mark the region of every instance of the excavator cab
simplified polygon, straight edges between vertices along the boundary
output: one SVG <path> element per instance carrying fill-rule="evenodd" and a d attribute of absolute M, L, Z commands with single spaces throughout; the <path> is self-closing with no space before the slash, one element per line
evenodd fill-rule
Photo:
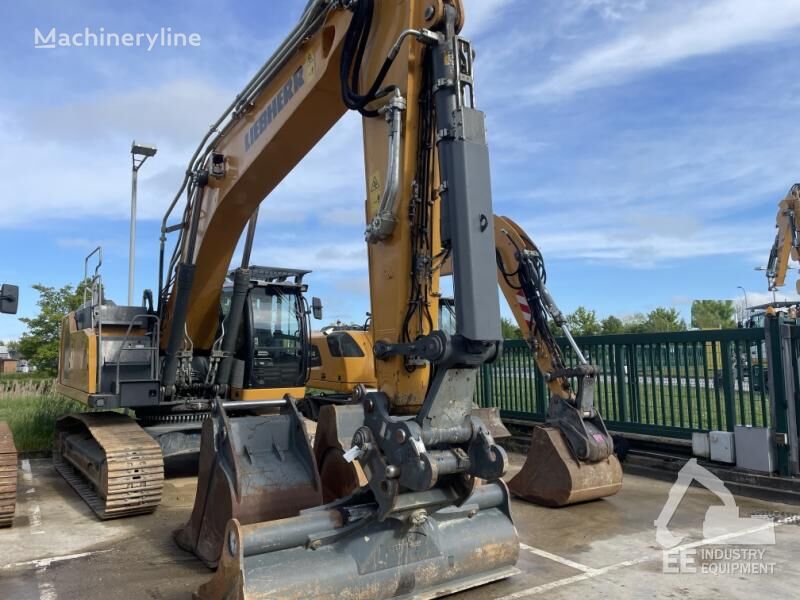
<path fill-rule="evenodd" d="M 235 348 L 230 397 L 234 400 L 255 400 L 282 397 L 286 394 L 302 398 L 308 375 L 309 363 L 309 308 L 304 294 L 308 287 L 302 280 L 310 271 L 271 267 L 251 266 L 245 300 L 241 308 L 242 313 Z M 226 320 L 231 321 L 230 314 L 233 304 L 235 271 L 231 271 L 221 296 L 220 309 L 221 314 L 220 329 L 224 330 Z"/>

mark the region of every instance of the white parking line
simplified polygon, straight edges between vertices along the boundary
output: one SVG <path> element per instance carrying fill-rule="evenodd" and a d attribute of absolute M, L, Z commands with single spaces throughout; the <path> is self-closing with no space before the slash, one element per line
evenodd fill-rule
<path fill-rule="evenodd" d="M 595 569 L 536 548 L 521 544 L 522 548 L 535 554 L 583 571 L 582 573 L 529 588 L 499 598 L 495 600 L 518 600 L 543 593 L 550 590 L 597 577 L 624 568 L 651 561 L 662 560 L 663 552 L 649 554 L 638 558 Z M 692 548 L 724 542 L 745 535 L 751 534 L 781 525 L 800 521 L 800 516 L 790 516 L 785 518 L 744 530 L 721 535 L 712 538 L 704 539 L 674 547 L 668 550 L 676 553 Z"/>
<path fill-rule="evenodd" d="M 520 543 L 520 548 L 526 551 L 562 564 L 577 570 L 590 573 L 596 570 L 593 568 L 571 560 L 551 553 L 541 549 L 533 547 L 523 543 Z"/>
<path fill-rule="evenodd" d="M 7 569 L 28 566 L 32 566 L 38 569 L 46 569 L 53 563 L 72 560 L 104 553 L 112 551 L 109 549 L 107 550 L 91 551 L 73 554 L 37 559 L 15 563 L 11 563 L 4 565 L 0 568 Z"/>

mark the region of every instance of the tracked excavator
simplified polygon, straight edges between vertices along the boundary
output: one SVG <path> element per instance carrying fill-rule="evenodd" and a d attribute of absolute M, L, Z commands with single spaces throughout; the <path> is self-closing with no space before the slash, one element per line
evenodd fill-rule
<path fill-rule="evenodd" d="M 16 500 L 17 470 L 17 453 L 12 431 L 6 421 L 0 421 L 0 528 L 8 527 L 12 525 L 15 512 Z M 0 314 L 16 314 L 18 306 L 18 286 L 3 283 L 0 287 Z"/>
<path fill-rule="evenodd" d="M 528 235 L 511 218 L 494 215 L 496 249 L 497 281 L 521 331 L 533 354 L 537 367 L 544 375 L 551 395 L 545 423 L 534 428 L 527 458 L 521 470 L 509 483 L 512 494 L 526 500 L 548 506 L 563 506 L 613 495 L 622 487 L 622 469 L 613 449 L 613 443 L 601 416 L 595 407 L 593 390 L 599 369 L 589 363 L 571 335 L 564 317 L 546 287 L 546 272 L 542 255 Z M 316 359 L 309 382 L 316 388 L 329 391 L 330 395 L 310 399 L 317 405 L 327 402 L 345 403 L 347 398 L 342 392 L 353 392 L 356 398 L 373 383 L 370 327 L 340 327 L 312 335 L 312 353 Z M 551 318 L 562 330 L 577 360 L 577 366 L 568 367 L 548 323 Z M 440 301 L 440 324 L 454 323 L 452 300 Z M 496 438 L 505 437 L 499 416 L 495 412 L 484 414 Z M 352 485 L 360 480 L 360 474 L 355 472 L 339 478 Z M 452 273 L 449 259 L 442 266 L 440 274 L 444 276 Z M 346 469 L 339 459 L 335 470 L 343 473 Z M 323 421 L 332 414 L 318 409 Z M 346 434 L 340 433 L 342 447 L 347 446 Z M 346 423 L 337 423 L 337 428 L 346 432 Z"/>
<path fill-rule="evenodd" d="M 215 340 L 207 352 L 192 353 L 188 341 L 181 348 L 180 379 L 168 389 L 163 386 L 166 354 L 160 343 L 162 319 L 169 313 L 165 298 L 157 311 L 153 306 L 151 293 L 145 292 L 142 306 L 118 306 L 104 297 L 101 272 L 102 248 L 97 248 L 85 260 L 84 280 L 88 282 L 81 308 L 63 317 L 57 391 L 96 410 L 64 417 L 57 422 L 54 441 L 54 466 L 100 518 L 104 520 L 152 512 L 160 502 L 165 458 L 181 458 L 196 461 L 200 446 L 202 420 L 209 416 L 211 399 L 235 403 L 232 413 L 245 415 L 281 403 L 284 395 L 302 396 L 308 371 L 309 309 L 304 295 L 308 285 L 302 281 L 309 271 L 255 266 L 230 271 L 218 294 L 213 329 Z M 247 232 L 252 244 L 254 220 Z M 319 300 L 314 298 L 314 312 L 320 312 Z M 93 272 L 89 274 L 91 260 L 97 260 Z M 133 416 L 118 411 L 127 408 Z"/>
<path fill-rule="evenodd" d="M 791 259 L 796 262 L 800 259 L 800 231 L 798 227 L 798 218 L 800 214 L 800 184 L 794 184 L 778 206 L 775 225 L 777 231 L 770 253 L 766 270 L 769 291 L 774 291 L 785 284 L 785 280 Z M 797 290 L 800 294 L 800 279 L 796 284 Z"/>

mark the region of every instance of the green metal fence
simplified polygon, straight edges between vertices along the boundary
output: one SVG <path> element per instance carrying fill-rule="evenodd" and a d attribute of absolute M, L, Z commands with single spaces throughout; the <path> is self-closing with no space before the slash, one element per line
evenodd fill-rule
<path fill-rule="evenodd" d="M 735 424 L 769 426 L 769 401 L 764 328 L 664 333 L 591 336 L 575 338 L 582 351 L 600 370 L 595 386 L 595 403 L 611 429 L 671 437 L 689 438 L 693 431 L 725 430 L 733 431 Z M 505 417 L 539 421 L 544 419 L 548 395 L 544 379 L 536 369 L 530 349 L 523 340 L 507 340 L 504 345 L 503 355 L 498 361 L 481 369 L 478 385 L 478 402 L 483 406 L 498 406 Z M 568 364 L 575 365 L 576 357 L 564 341 L 560 340 Z"/>

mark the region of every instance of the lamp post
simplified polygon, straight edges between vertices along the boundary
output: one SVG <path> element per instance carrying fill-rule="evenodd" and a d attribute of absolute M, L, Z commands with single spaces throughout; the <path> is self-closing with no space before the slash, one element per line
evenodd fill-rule
<path fill-rule="evenodd" d="M 745 288 L 742 286 L 737 286 L 737 288 L 742 290 L 744 298 L 744 306 L 745 310 L 748 310 L 749 306 L 747 295 Z"/>
<path fill-rule="evenodd" d="M 134 305 L 134 275 L 135 253 L 136 221 L 137 203 L 137 179 L 138 171 L 147 159 L 155 155 L 158 149 L 153 145 L 137 144 L 134 140 L 131 147 L 132 167 L 131 202 L 130 235 L 129 258 L 128 295 L 128 306 Z"/>

